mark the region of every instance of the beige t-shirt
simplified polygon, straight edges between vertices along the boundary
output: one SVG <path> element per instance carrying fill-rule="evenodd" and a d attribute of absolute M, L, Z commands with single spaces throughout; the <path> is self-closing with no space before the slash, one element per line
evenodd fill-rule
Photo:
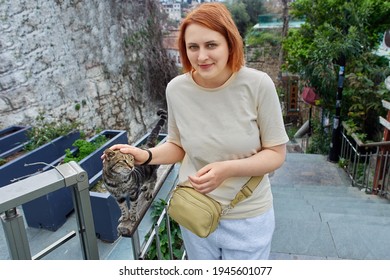
<path fill-rule="evenodd" d="M 266 73 L 243 66 L 237 73 L 233 74 L 225 84 L 220 87 L 212 89 L 204 88 L 196 84 L 192 78 L 191 73 L 187 73 L 176 77 L 168 84 L 166 92 L 168 107 L 168 135 L 167 140 L 183 148 L 186 153 L 181 165 L 179 175 L 179 183 L 183 183 L 188 180 L 188 175 L 193 175 L 202 167 L 212 162 L 244 158 L 248 157 L 260 151 L 262 147 L 269 147 L 286 143 L 289 140 L 285 130 L 279 101 L 273 81 Z M 254 217 L 265 212 L 272 207 L 272 195 L 268 175 L 265 175 L 251 197 L 237 204 L 224 218 L 233 219 Z M 228 205 L 243 185 L 251 177 L 231 177 L 208 195 L 224 205 Z"/>

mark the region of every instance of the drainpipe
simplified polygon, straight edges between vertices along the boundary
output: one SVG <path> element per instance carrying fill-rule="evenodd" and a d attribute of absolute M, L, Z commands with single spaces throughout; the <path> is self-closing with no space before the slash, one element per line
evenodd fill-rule
<path fill-rule="evenodd" d="M 328 160 L 332 162 L 339 162 L 339 157 L 341 150 L 341 118 L 340 120 L 341 112 L 341 103 L 343 88 L 345 72 L 346 60 L 345 53 L 341 54 L 338 62 L 340 66 L 339 70 L 338 79 L 338 87 L 336 97 L 336 110 L 333 122 L 332 141 L 330 145 L 330 148 Z M 348 30 L 348 26 L 345 22 L 343 33 L 347 36 Z M 344 10 L 345 17 L 348 21 L 349 16 L 348 7 Z M 348 4 L 351 0 L 347 0 L 346 3 Z"/>
<path fill-rule="evenodd" d="M 332 141 L 330 147 L 329 157 L 329 161 L 334 162 L 338 162 L 341 149 L 341 122 L 340 118 L 341 112 L 341 101 L 342 97 L 343 87 L 345 72 L 346 59 L 344 54 L 339 58 L 339 63 L 340 67 L 338 77 L 338 87 L 336 97 L 336 111 L 333 122 Z"/>

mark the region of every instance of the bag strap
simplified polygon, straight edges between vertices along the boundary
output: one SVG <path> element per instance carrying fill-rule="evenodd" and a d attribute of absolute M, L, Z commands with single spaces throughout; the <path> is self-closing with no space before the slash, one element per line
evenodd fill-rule
<path fill-rule="evenodd" d="M 253 176 L 247 181 L 231 202 L 228 207 L 228 209 L 230 209 L 234 208 L 236 204 L 247 198 L 251 196 L 253 192 L 259 184 L 263 178 L 263 176 Z"/>
<path fill-rule="evenodd" d="M 232 200 L 228 206 L 223 209 L 221 215 L 225 215 L 228 211 L 236 206 L 236 204 L 247 198 L 251 196 L 253 192 L 257 187 L 263 178 L 265 176 L 253 176 L 247 181 L 236 195 L 234 199 Z"/>

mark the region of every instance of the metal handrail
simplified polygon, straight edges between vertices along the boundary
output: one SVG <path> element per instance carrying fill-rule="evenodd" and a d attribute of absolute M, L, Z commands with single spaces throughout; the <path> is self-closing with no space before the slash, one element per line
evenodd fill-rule
<path fill-rule="evenodd" d="M 367 192 L 372 193 L 379 193 L 380 195 L 387 196 L 389 195 L 389 186 L 386 185 L 389 180 L 390 172 L 389 168 L 390 156 L 389 152 L 384 152 L 383 149 L 390 146 L 390 142 L 388 141 L 365 143 L 359 140 L 355 134 L 350 132 L 346 124 L 342 123 L 343 129 L 341 133 L 342 140 L 340 158 L 342 161 L 343 166 L 350 178 L 353 185 L 363 189 Z M 382 182 L 381 190 L 373 183 L 378 181 Z M 384 162 L 383 166 L 377 165 L 378 159 Z M 378 177 L 380 173 L 381 178 Z"/>
<path fill-rule="evenodd" d="M 148 252 L 154 240 L 157 245 L 157 255 L 159 259 L 162 259 L 162 254 L 160 248 L 160 233 L 159 229 L 161 225 L 164 220 L 166 221 L 166 227 L 168 236 L 169 250 L 170 259 L 173 259 L 173 251 L 171 241 L 171 237 L 170 220 L 166 209 L 164 209 L 155 223 L 150 226 L 148 237 L 144 240 L 142 242 L 139 236 L 138 227 L 141 222 L 152 205 L 152 204 L 155 199 L 157 194 L 164 184 L 173 169 L 175 165 L 164 165 L 159 168 L 161 169 L 158 175 L 157 181 L 155 185 L 155 191 L 153 196 L 150 201 L 145 201 L 140 210 L 138 222 L 134 224 L 130 230 L 131 234 L 129 235 L 122 235 L 122 237 L 127 237 L 131 238 L 132 245 L 133 251 L 133 258 L 138 260 L 144 259 Z M 170 190 L 168 195 L 167 200 L 169 200 L 172 192 L 174 186 L 170 186 Z"/>
<path fill-rule="evenodd" d="M 97 243 L 93 221 L 92 212 L 89 195 L 89 185 L 87 173 L 75 162 L 69 162 L 42 173 L 35 175 L 0 188 L 0 213 L 4 213 L 1 218 L 11 259 L 40 259 L 47 254 L 74 236 L 76 235 L 71 233 L 51 245 L 32 258 L 27 238 L 27 235 L 22 215 L 18 213 L 17 207 L 27 202 L 65 187 L 71 187 L 76 216 L 81 247 L 84 259 L 99 259 Z"/>
<path fill-rule="evenodd" d="M 371 142 L 367 143 L 363 143 L 358 137 L 355 133 L 350 133 L 349 131 L 349 127 L 343 122 L 342 121 L 342 125 L 344 129 L 347 133 L 346 134 L 350 135 L 359 147 L 363 147 L 361 148 L 368 147 L 375 147 L 390 146 L 390 141 Z"/>
<path fill-rule="evenodd" d="M 43 172 L 0 188 L 0 214 L 4 213 L 1 218 L 11 259 L 30 259 L 37 260 L 41 259 L 76 236 L 78 231 L 84 259 L 99 259 L 97 243 L 89 193 L 89 182 L 87 173 L 75 162 L 71 162 L 55 167 L 49 171 Z M 72 187 L 72 192 L 75 211 L 78 224 L 78 229 L 70 232 L 42 250 L 33 256 L 31 254 L 23 217 L 17 210 L 18 206 L 64 187 Z M 166 212 L 162 213 L 158 222 L 151 227 L 150 231 L 155 233 L 150 236 L 148 240 L 140 240 L 138 233 L 138 227 L 141 221 L 145 216 L 156 196 L 174 167 L 174 165 L 166 165 L 160 167 L 153 198 L 142 206 L 138 223 L 131 228 L 131 236 L 121 236 L 131 238 L 134 259 L 143 259 L 143 255 L 153 240 L 154 237 L 159 243 L 159 227 L 163 218 L 169 222 L 169 218 Z M 171 258 L 173 258 L 172 246 L 169 246 Z"/>

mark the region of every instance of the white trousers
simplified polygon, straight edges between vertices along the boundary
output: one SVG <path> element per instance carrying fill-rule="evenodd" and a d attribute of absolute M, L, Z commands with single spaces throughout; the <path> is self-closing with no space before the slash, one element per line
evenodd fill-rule
<path fill-rule="evenodd" d="M 217 229 L 206 238 L 201 238 L 181 226 L 182 236 L 189 260 L 264 260 L 269 258 L 272 238 L 275 227 L 275 220 L 273 207 L 265 213 L 259 216 L 253 218 L 232 220 L 222 219 Z"/>

